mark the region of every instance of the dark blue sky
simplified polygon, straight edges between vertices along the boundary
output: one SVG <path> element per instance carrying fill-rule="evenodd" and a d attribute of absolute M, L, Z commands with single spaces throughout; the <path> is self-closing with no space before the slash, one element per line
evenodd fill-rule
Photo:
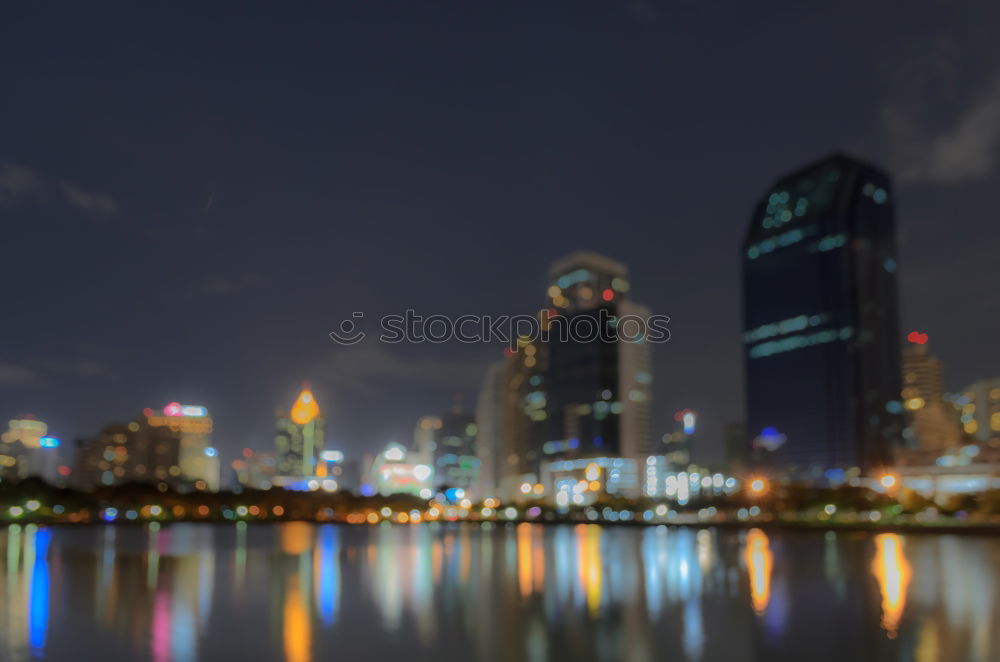
<path fill-rule="evenodd" d="M 672 317 L 672 343 L 655 351 L 656 435 L 663 434 L 675 409 L 692 406 L 704 417 L 703 456 L 713 456 L 723 424 L 741 418 L 739 243 L 754 203 L 776 177 L 837 148 L 885 166 L 896 178 L 904 327 L 928 331 L 951 388 L 1000 372 L 995 345 L 1000 333 L 998 154 L 1000 143 L 1000 12 L 995 4 L 856 3 L 574 2 L 369 2 L 284 6 L 272 3 L 65 5 L 28 3 L 4 8 L 0 23 L 0 214 L 4 236 L 3 324 L 0 328 L 0 418 L 32 411 L 64 438 L 94 433 L 100 425 L 173 400 L 207 405 L 216 417 L 217 442 L 228 454 L 243 446 L 270 446 L 273 408 L 290 404 L 302 380 L 312 380 L 335 444 L 351 451 L 409 438 L 417 416 L 444 410 L 457 390 L 471 406 L 484 367 L 501 348 L 465 345 L 336 347 L 326 333 L 357 309 L 372 317 L 412 307 L 423 313 L 521 313 L 543 304 L 548 263 L 579 247 L 602 251 L 629 264 L 635 298 Z"/>

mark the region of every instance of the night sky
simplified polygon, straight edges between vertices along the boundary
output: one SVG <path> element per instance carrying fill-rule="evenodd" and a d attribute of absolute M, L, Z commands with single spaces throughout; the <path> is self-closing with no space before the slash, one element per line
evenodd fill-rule
<path fill-rule="evenodd" d="M 418 416 L 445 411 L 458 391 L 471 409 L 485 366 L 502 355 L 500 345 L 334 345 L 326 335 L 354 311 L 364 311 L 369 325 L 386 312 L 528 314 L 543 304 L 549 263 L 574 249 L 599 250 L 630 266 L 633 298 L 672 318 L 670 345 L 655 347 L 655 437 L 667 430 L 675 410 L 690 406 L 703 416 L 698 459 L 717 457 L 723 424 L 741 419 L 740 245 L 753 205 L 778 176 L 838 149 L 887 167 L 896 180 L 903 328 L 925 330 L 945 364 L 948 388 L 1000 374 L 1000 283 L 996 261 L 1000 245 L 1000 7 L 995 3 L 572 2 L 360 2 L 289 6 L 277 3 L 24 3 L 4 7 L 0 21 L 0 213 L 3 230 L 2 328 L 0 332 L 0 419 L 33 412 L 64 440 L 95 433 L 101 425 L 174 400 L 208 406 L 217 421 L 215 439 L 228 459 L 242 446 L 271 449 L 274 408 L 290 406 L 303 380 L 312 380 L 334 446 L 359 453 L 393 440 L 408 442 Z"/>

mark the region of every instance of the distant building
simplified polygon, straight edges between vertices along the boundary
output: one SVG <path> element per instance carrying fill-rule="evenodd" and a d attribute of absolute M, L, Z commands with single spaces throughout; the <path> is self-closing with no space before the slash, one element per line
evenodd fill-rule
<path fill-rule="evenodd" d="M 416 462 L 428 464 L 433 464 L 438 435 L 442 426 L 442 420 L 436 416 L 423 416 L 418 421 L 414 430 L 413 450 L 411 455 Z"/>
<path fill-rule="evenodd" d="M 303 388 L 289 412 L 280 411 L 276 413 L 276 431 L 275 442 L 277 461 L 277 474 L 282 477 L 295 478 L 314 476 L 324 444 L 325 419 L 308 385 Z"/>
<path fill-rule="evenodd" d="M 270 489 L 273 485 L 273 481 L 277 471 L 277 460 L 274 453 L 268 453 L 256 452 L 249 448 L 244 448 L 240 457 L 232 462 L 232 468 L 235 474 L 236 482 L 243 487 L 262 490 Z"/>
<path fill-rule="evenodd" d="M 22 415 L 9 421 L 7 429 L 0 437 L 0 478 L 11 479 L 40 478 L 51 484 L 61 483 L 63 476 L 59 473 L 60 463 L 60 440 L 49 435 L 47 424 L 30 415 Z"/>
<path fill-rule="evenodd" d="M 962 438 L 957 414 L 953 405 L 945 399 L 943 371 L 940 359 L 929 352 L 926 334 L 911 332 L 902 355 L 902 400 L 909 426 L 903 435 L 916 443 L 910 443 L 926 450 L 940 450 L 958 445 Z"/>
<path fill-rule="evenodd" d="M 474 491 L 476 495 L 482 497 L 500 494 L 500 489 L 504 464 L 505 411 L 507 394 L 507 367 L 504 361 L 489 365 L 477 399 L 475 418 L 477 431 L 475 448 L 479 464 L 478 480 Z"/>
<path fill-rule="evenodd" d="M 138 420 L 107 425 L 96 436 L 79 441 L 77 447 L 77 465 L 73 481 L 79 489 L 87 489 L 133 482 L 176 487 L 185 481 L 181 478 L 180 455 L 182 433 L 177 429 L 162 425 L 149 426 L 145 415 Z"/>
<path fill-rule="evenodd" d="M 478 481 L 480 461 L 476 453 L 476 445 L 477 429 L 474 417 L 461 409 L 457 403 L 449 413 L 441 417 L 441 428 L 437 431 L 434 458 L 435 484 L 440 487 L 459 488 L 468 491 L 472 490 Z"/>
<path fill-rule="evenodd" d="M 879 170 L 842 155 L 833 155 L 778 180 L 755 208 L 743 247 L 744 356 L 748 437 L 754 440 L 755 462 L 763 469 L 811 478 L 821 478 L 826 470 L 867 469 L 890 463 L 892 450 L 901 443 L 900 360 L 893 200 L 889 178 Z"/>
<path fill-rule="evenodd" d="M 980 442 L 988 442 L 994 440 L 1000 440 L 1000 378 L 980 380 L 961 390 L 959 398 L 959 403 L 961 407 L 961 420 L 965 433 Z"/>
<path fill-rule="evenodd" d="M 375 492 L 384 496 L 395 494 L 410 494 L 429 500 L 433 495 L 434 471 L 430 465 L 414 462 L 402 444 L 391 443 L 374 458 L 369 471 L 369 485 L 373 486 Z"/>
<path fill-rule="evenodd" d="M 143 413 L 149 426 L 154 427 L 167 427 L 180 437 L 179 461 L 181 482 L 189 483 L 199 489 L 213 491 L 218 491 L 220 482 L 220 462 L 217 449 L 212 445 L 211 436 L 213 429 L 213 422 L 206 408 L 199 405 L 182 405 L 174 401 L 160 410 L 146 409 Z"/>
<path fill-rule="evenodd" d="M 503 375 L 502 440 L 499 494 L 506 498 L 519 494 L 522 484 L 540 485 L 539 480 L 544 446 L 549 438 L 546 389 L 548 346 L 538 339 L 522 338 L 518 340 L 518 351 L 505 350 Z M 547 317 L 539 315 L 540 323 L 544 324 Z"/>

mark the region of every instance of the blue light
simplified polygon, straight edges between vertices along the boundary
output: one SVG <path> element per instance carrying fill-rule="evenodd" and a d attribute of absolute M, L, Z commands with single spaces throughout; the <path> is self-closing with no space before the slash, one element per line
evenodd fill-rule
<path fill-rule="evenodd" d="M 210 446 L 205 448 L 204 453 L 207 457 L 215 457 L 219 454 L 216 448 Z"/>
<path fill-rule="evenodd" d="M 39 442 L 41 447 L 46 448 L 56 448 L 60 446 L 60 439 L 50 436 L 45 436 L 40 438 Z"/>
<path fill-rule="evenodd" d="M 35 657 L 44 657 L 43 653 L 46 643 L 46 636 L 48 627 L 50 599 L 49 593 L 50 581 L 47 559 L 47 552 L 51 537 L 51 531 L 42 528 L 34 536 L 35 554 L 35 562 L 33 568 L 28 610 L 29 616 L 29 643 Z"/>
<path fill-rule="evenodd" d="M 762 430 L 761 435 L 763 437 L 771 437 L 776 436 L 779 434 L 777 429 L 774 427 L 766 427 Z"/>
<path fill-rule="evenodd" d="M 579 447 L 579 439 L 577 438 L 570 438 L 567 443 L 568 448 L 573 449 L 575 449 Z"/>
<path fill-rule="evenodd" d="M 367 483 L 360 486 L 360 491 L 361 495 L 367 497 L 371 497 L 375 495 L 376 491 L 373 485 Z"/>
<path fill-rule="evenodd" d="M 445 491 L 445 498 L 450 502 L 454 503 L 459 501 L 464 498 L 465 494 L 464 490 L 460 488 L 450 488 Z"/>

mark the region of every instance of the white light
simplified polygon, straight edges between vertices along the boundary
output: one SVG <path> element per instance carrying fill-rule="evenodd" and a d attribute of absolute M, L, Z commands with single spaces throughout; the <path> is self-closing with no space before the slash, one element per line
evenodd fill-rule
<path fill-rule="evenodd" d="M 424 499 L 430 499 L 433 494 L 432 490 L 428 488 L 424 488 L 419 491 L 419 496 Z"/>
<path fill-rule="evenodd" d="M 397 446 L 392 446 L 385 451 L 384 454 L 385 459 L 391 461 L 402 461 L 404 458 L 404 453 L 403 449 Z"/>
<path fill-rule="evenodd" d="M 323 490 L 329 492 L 333 492 L 337 490 L 338 486 L 337 482 L 332 479 L 326 479 L 322 481 L 321 486 Z"/>
<path fill-rule="evenodd" d="M 422 464 L 420 464 L 413 467 L 413 476 L 419 481 L 423 481 L 427 480 L 430 476 L 432 470 L 430 466 Z"/>

